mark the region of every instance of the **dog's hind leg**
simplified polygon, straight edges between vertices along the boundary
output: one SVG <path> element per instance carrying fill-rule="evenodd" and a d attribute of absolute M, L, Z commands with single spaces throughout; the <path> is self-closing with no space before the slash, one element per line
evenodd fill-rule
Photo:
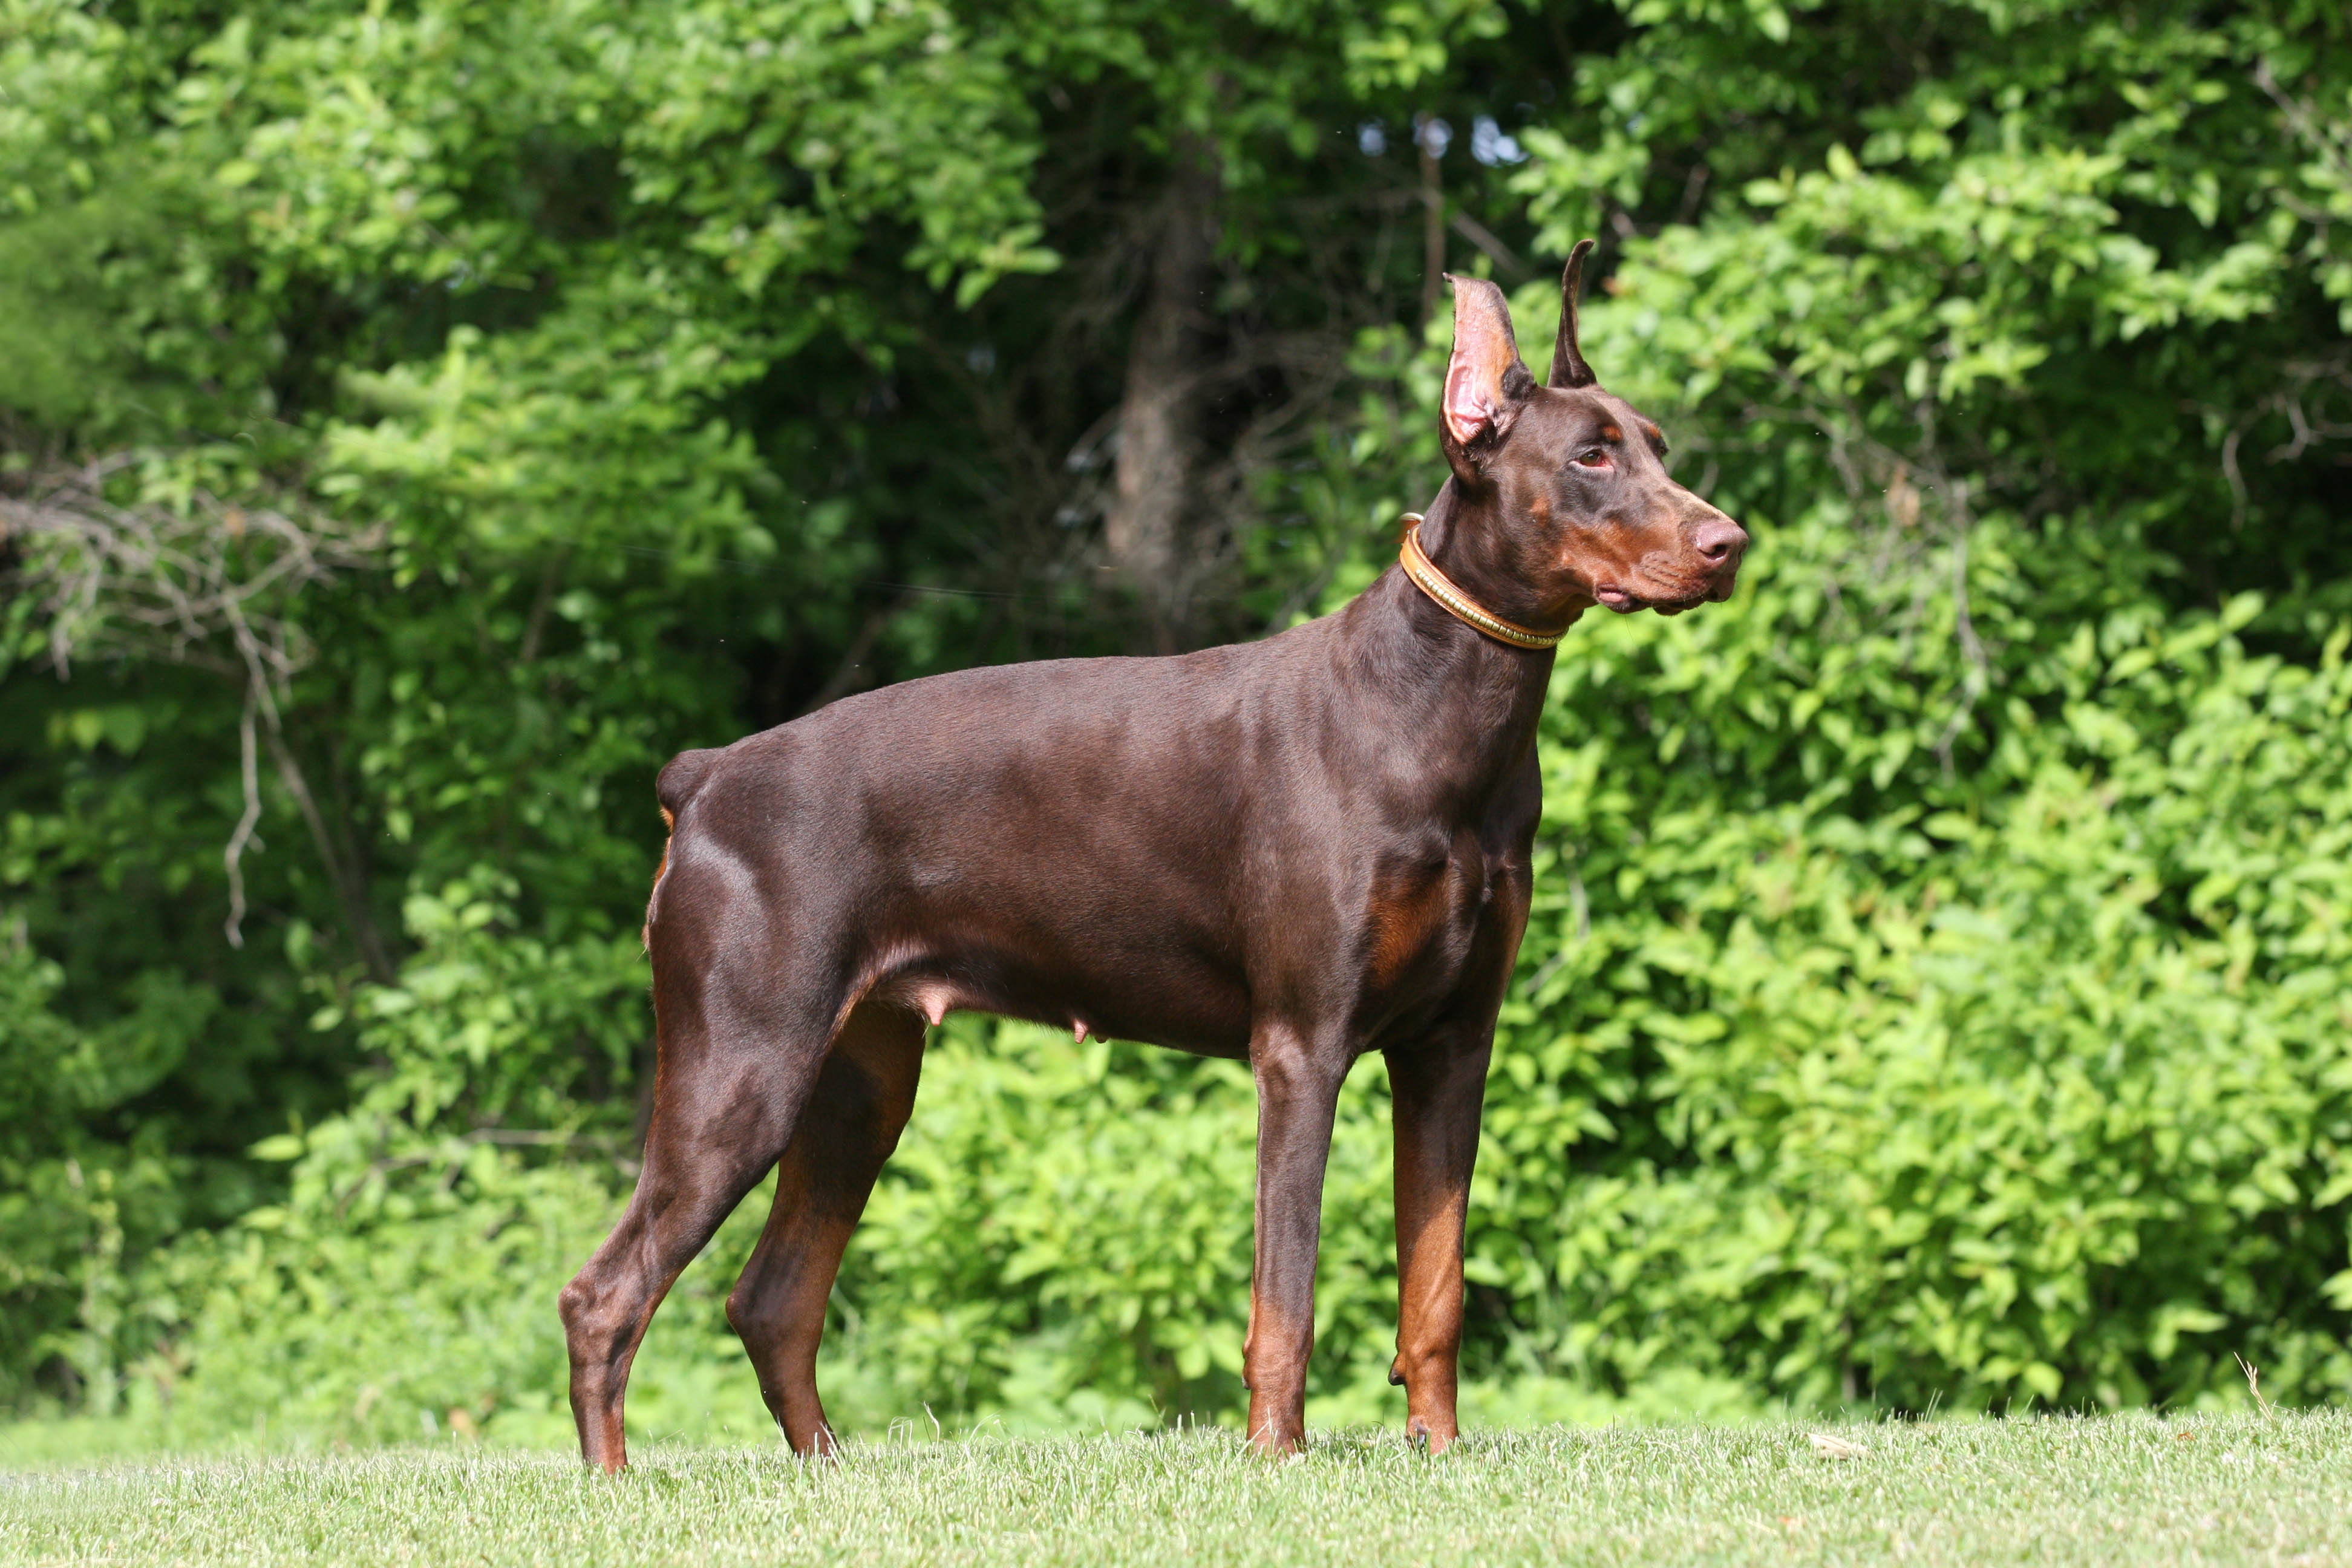
<path fill-rule="evenodd" d="M 913 1108 L 924 1042 L 924 1018 L 903 1006 L 869 1000 L 855 1008 L 835 1039 L 780 1163 L 774 1205 L 765 1229 L 727 1303 L 728 1317 L 754 1363 L 766 1404 L 794 1449 L 803 1454 L 830 1453 L 836 1446 L 821 1405 L 814 1373 L 829 1298 L 847 1242 Z"/>
<path fill-rule="evenodd" d="M 837 1004 L 817 984 L 795 987 L 767 942 L 749 942 L 717 973 L 690 963 L 667 964 L 658 927 L 654 946 L 659 1046 L 653 1111 L 636 1188 L 620 1221 L 559 1298 L 571 1363 L 571 1398 L 585 1461 L 611 1472 L 625 1464 L 624 1406 L 630 1365 L 653 1313 L 680 1272 L 783 1152 L 804 1101 L 817 1079 Z"/>

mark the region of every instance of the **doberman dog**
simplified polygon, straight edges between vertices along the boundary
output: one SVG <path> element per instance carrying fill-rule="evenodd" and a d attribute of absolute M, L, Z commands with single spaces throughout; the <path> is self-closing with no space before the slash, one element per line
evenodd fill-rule
<path fill-rule="evenodd" d="M 1535 735 L 1559 636 L 1590 605 L 1673 612 L 1729 596 L 1748 536 L 1730 518 L 1668 478 L 1659 427 L 1598 385 L 1576 342 L 1581 241 L 1569 261 L 1549 385 L 1538 387 L 1517 353 L 1504 297 L 1491 282 L 1458 278 L 1440 436 L 1452 473 L 1391 570 L 1339 611 L 1263 640 L 1167 658 L 1054 660 L 942 674 L 847 698 L 786 725 L 669 762 L 656 786 L 671 834 L 647 912 L 658 1059 L 640 1178 L 618 1225 L 560 1297 L 583 1458 L 610 1471 L 625 1464 L 624 1399 L 633 1353 L 672 1281 L 771 1166 L 781 1167 L 772 1215 L 727 1305 L 776 1421 L 803 1455 L 835 1448 L 813 1375 L 830 1290 L 851 1233 L 912 1109 L 928 1026 L 966 1008 L 1249 1062 L 1259 1096 L 1255 1257 L 1244 1361 L 1250 1439 L 1269 1453 L 1301 1444 L 1323 1180 L 1340 1083 L 1360 1055 L 1381 1050 L 1392 1085 L 1400 1327 L 1391 1378 L 1408 1391 L 1409 1431 L 1436 1451 L 1454 1440 L 1465 1213 L 1494 1028 L 1530 907 L 1530 851 L 1541 801 Z"/>

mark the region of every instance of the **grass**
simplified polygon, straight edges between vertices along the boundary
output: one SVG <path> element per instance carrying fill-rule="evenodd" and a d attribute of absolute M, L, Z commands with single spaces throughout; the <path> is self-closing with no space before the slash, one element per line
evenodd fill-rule
<path fill-rule="evenodd" d="M 1840 1426 L 1818 1444 L 1808 1427 L 1775 1425 L 1599 1431 L 1562 1427 L 1480 1434 L 1433 1459 L 1390 1432 L 1327 1434 L 1297 1459 L 1270 1465 L 1246 1455 L 1232 1434 L 1208 1431 L 1087 1438 L 902 1440 L 853 1445 L 841 1463 L 803 1465 L 776 1448 L 652 1447 L 621 1478 L 590 1476 L 566 1454 L 440 1447 L 305 1458 L 180 1458 L 0 1473 L 0 1563 L 330 1562 L 495 1564 L 596 1562 L 1103 1564 L 1185 1562 L 1288 1564 L 1451 1561 L 1489 1563 L 2352 1563 L 2352 1414 L 2314 1413 L 2168 1420 L 2133 1415 Z M 1830 1458 L 1841 1438 L 1862 1451 Z"/>

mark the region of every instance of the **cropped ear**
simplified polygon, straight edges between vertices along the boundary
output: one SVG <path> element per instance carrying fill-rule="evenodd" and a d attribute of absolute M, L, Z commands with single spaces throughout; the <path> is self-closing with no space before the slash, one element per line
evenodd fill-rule
<path fill-rule="evenodd" d="M 1518 356 L 1506 299 L 1492 281 L 1448 276 L 1455 290 L 1454 336 L 1443 394 L 1441 432 L 1450 463 L 1467 483 L 1477 479 L 1473 450 L 1490 447 L 1505 436 L 1534 386 L 1533 378 Z"/>
<path fill-rule="evenodd" d="M 1562 304 L 1554 355 L 1548 385 L 1554 388 L 1574 388 L 1596 384 L 1597 378 L 1581 355 L 1578 341 L 1578 307 L 1582 263 L 1596 243 L 1588 237 L 1575 244 L 1565 268 L 1562 283 Z"/>

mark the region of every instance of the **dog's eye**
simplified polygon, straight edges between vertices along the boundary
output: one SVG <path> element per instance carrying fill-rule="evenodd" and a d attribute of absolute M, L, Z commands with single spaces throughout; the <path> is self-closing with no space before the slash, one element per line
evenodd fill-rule
<path fill-rule="evenodd" d="M 1610 467 L 1612 459 L 1606 448 L 1591 447 L 1579 453 L 1573 460 L 1579 466 L 1595 469 L 1602 469 Z"/>

